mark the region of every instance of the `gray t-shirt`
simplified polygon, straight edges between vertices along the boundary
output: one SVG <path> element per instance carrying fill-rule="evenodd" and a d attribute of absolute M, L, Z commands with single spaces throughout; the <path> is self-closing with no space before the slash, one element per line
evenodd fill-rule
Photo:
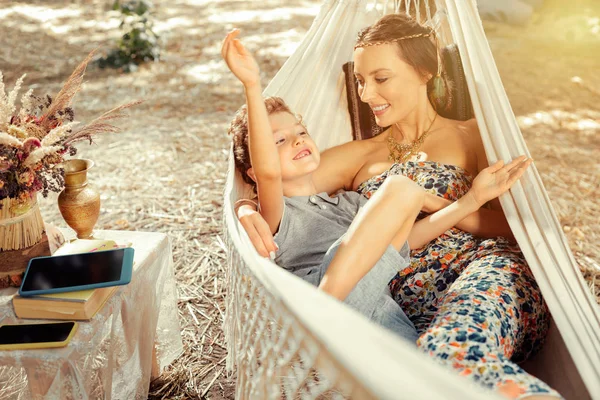
<path fill-rule="evenodd" d="M 284 209 L 278 232 L 274 238 L 279 248 L 276 254 L 275 262 L 290 272 L 297 274 L 305 269 L 312 268 L 321 264 L 328 249 L 342 236 L 346 233 L 359 209 L 367 202 L 367 198 L 356 192 L 349 191 L 330 198 L 325 192 L 309 196 L 284 197 Z"/>

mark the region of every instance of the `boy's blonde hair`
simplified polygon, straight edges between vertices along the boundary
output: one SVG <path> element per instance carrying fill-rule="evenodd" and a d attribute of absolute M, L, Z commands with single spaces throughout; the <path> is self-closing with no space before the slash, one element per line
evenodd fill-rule
<path fill-rule="evenodd" d="M 232 121 L 228 130 L 228 134 L 232 135 L 234 156 L 236 169 L 240 172 L 245 182 L 251 185 L 256 192 L 256 184 L 247 174 L 248 169 L 252 167 L 250 160 L 248 144 L 248 117 L 247 106 L 245 103 L 236 113 Z M 269 115 L 279 112 L 287 112 L 295 116 L 282 98 L 272 96 L 265 98 L 265 106 Z"/>

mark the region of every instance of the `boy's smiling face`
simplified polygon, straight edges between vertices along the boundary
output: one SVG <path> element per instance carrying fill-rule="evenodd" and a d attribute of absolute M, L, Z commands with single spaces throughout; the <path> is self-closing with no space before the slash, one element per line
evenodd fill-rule
<path fill-rule="evenodd" d="M 273 138 L 278 150 L 279 154 L 282 177 L 283 181 L 289 181 L 301 178 L 315 171 L 319 165 L 320 159 L 320 154 L 315 143 L 308 133 L 305 127 L 297 120 L 295 116 L 287 112 L 279 112 L 269 115 L 269 119 L 273 133 Z"/>

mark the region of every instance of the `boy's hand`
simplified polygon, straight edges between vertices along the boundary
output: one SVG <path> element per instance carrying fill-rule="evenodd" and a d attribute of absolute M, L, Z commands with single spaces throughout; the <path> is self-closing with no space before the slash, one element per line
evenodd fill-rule
<path fill-rule="evenodd" d="M 501 160 L 481 171 L 474 180 L 470 192 L 477 203 L 481 206 L 504 193 L 521 177 L 532 161 L 525 156 L 519 156 L 506 165 Z"/>
<path fill-rule="evenodd" d="M 251 54 L 243 45 L 237 37 L 240 33 L 240 29 L 235 29 L 227 35 L 223 43 L 221 53 L 229 68 L 233 73 L 242 83 L 246 88 L 254 86 L 260 83 L 260 71 L 257 63 Z"/>

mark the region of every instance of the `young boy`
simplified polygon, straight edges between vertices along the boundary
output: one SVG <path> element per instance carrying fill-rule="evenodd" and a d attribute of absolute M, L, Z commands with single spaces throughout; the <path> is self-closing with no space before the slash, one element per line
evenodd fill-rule
<path fill-rule="evenodd" d="M 387 284 L 395 274 L 409 263 L 408 238 L 415 249 L 435 238 L 489 200 L 484 189 L 476 197 L 472 192 L 440 212 L 442 216 L 434 228 L 426 218 L 414 224 L 418 213 L 433 207 L 422 189 L 408 178 L 399 176 L 389 177 L 370 200 L 355 192 L 346 192 L 334 197 L 317 192 L 312 176 L 319 164 L 319 151 L 303 125 L 280 98 L 269 98 L 263 101 L 258 67 L 253 57 L 236 38 L 240 31 L 234 29 L 223 42 L 222 55 L 231 71 L 244 84 L 247 106 L 239 110 L 229 130 L 233 135 L 236 166 L 246 182 L 254 186 L 258 196 L 259 210 L 279 246 L 275 260 L 278 264 L 335 297 L 342 300 L 368 317 L 412 341 L 416 340 L 416 331 L 401 309 L 389 295 Z M 498 170 L 500 166 L 489 167 L 491 174 Z M 513 162 L 505 167 L 515 168 Z M 474 183 L 473 187 L 485 186 Z"/>

